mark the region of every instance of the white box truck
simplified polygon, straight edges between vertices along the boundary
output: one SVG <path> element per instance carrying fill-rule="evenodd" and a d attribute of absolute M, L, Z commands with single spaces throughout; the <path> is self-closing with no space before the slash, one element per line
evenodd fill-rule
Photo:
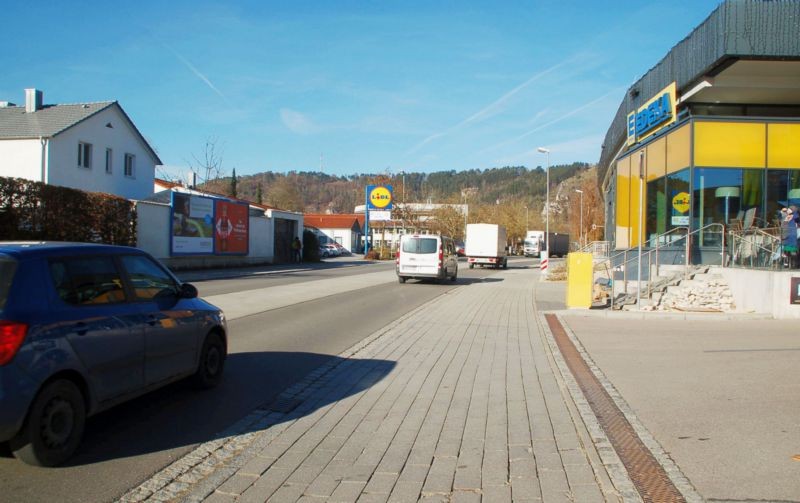
<path fill-rule="evenodd" d="M 507 238 L 506 229 L 502 226 L 494 224 L 478 223 L 476 224 L 467 224 L 465 251 L 468 261 L 469 267 L 473 269 L 475 265 L 507 268 Z"/>
<path fill-rule="evenodd" d="M 525 257 L 540 257 L 541 252 L 544 247 L 544 242 L 545 232 L 541 230 L 530 230 L 526 232 L 523 246 Z"/>

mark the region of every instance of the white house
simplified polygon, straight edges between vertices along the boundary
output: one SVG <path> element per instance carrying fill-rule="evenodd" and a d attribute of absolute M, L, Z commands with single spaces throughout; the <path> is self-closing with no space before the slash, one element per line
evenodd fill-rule
<path fill-rule="evenodd" d="M 0 102 L 0 176 L 15 177 L 94 192 L 105 192 L 129 199 L 143 199 L 152 194 L 156 165 L 162 164 L 159 158 L 118 103 L 113 101 L 76 104 L 42 105 L 42 90 L 26 89 L 25 106 L 18 106 L 8 102 Z"/>
<path fill-rule="evenodd" d="M 336 242 L 351 252 L 356 252 L 361 241 L 362 228 L 364 216 L 352 214 L 304 214 L 304 225 L 315 233 L 320 243 Z"/>

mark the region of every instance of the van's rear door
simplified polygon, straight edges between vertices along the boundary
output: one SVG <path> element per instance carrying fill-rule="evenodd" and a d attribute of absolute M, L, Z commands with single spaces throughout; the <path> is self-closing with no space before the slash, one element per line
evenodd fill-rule
<path fill-rule="evenodd" d="M 399 274 L 418 275 L 432 275 L 434 276 L 439 274 L 439 240 L 437 237 L 419 236 L 411 236 L 403 239 L 400 257 Z"/>

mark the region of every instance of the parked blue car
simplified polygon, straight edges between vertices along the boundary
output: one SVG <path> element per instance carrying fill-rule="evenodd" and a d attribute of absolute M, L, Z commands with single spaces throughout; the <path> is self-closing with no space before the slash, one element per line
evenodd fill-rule
<path fill-rule="evenodd" d="M 189 283 L 181 283 L 153 257 L 136 248 L 78 243 L 18 243 L 0 242 L 0 444 L 5 442 L 17 458 L 27 463 L 40 466 L 56 466 L 67 460 L 79 445 L 87 416 L 180 379 L 192 377 L 198 386 L 209 389 L 221 381 L 227 350 L 227 330 L 224 315 L 221 310 L 199 298 L 197 289 Z"/>

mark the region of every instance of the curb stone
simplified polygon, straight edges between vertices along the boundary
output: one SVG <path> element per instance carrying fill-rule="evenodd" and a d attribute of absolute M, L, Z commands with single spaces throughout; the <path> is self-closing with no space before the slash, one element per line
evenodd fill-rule
<path fill-rule="evenodd" d="M 577 337 L 559 313 L 555 314 L 573 344 L 598 380 L 631 425 L 636 433 L 658 462 L 664 469 L 670 479 L 678 490 L 683 496 L 687 503 L 701 503 L 705 501 L 674 461 L 641 422 L 619 392 L 592 359 Z M 581 395 L 581 399 L 585 402 L 579 387 L 570 374 L 572 380 L 575 387 L 575 392 Z M 589 413 L 595 418 L 590 406 L 586 402 Z M 567 372 L 569 372 L 565 362 L 560 358 Z M 557 346 L 551 346 L 554 352 L 558 350 Z M 625 470 L 620 461 L 619 468 Z M 548 333 L 548 338 L 552 339 L 552 334 Z M 577 403 L 577 399 L 573 394 L 573 397 Z M 555 345 L 554 339 L 551 344 Z"/>

